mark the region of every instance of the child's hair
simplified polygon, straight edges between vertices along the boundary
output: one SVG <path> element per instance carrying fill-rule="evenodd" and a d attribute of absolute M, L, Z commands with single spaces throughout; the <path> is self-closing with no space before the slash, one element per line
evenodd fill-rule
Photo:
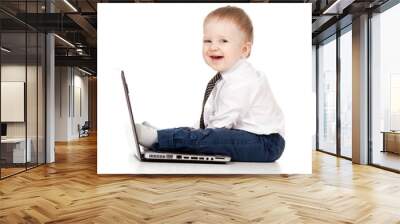
<path fill-rule="evenodd" d="M 207 15 L 204 21 L 204 24 L 210 19 L 212 18 L 229 20 L 233 22 L 245 33 L 247 41 L 249 41 L 253 44 L 253 26 L 251 20 L 247 14 L 246 15 L 245 11 L 240 8 L 232 6 L 226 6 L 214 10 Z"/>

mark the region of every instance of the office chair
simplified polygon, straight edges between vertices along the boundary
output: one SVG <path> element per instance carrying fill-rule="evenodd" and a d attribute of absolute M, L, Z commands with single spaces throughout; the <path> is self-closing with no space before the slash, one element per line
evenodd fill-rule
<path fill-rule="evenodd" d="M 85 121 L 85 123 L 81 126 L 83 127 L 79 127 L 81 125 L 78 125 L 79 132 L 79 138 L 82 137 L 87 137 L 89 135 L 88 132 L 90 128 L 89 121 Z"/>

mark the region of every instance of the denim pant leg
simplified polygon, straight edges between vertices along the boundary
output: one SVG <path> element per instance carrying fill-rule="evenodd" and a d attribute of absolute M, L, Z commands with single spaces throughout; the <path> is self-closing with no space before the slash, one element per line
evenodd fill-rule
<path fill-rule="evenodd" d="M 265 135 L 258 135 L 248 132 L 240 130 L 221 128 L 211 129 L 172 128 L 174 129 L 166 129 L 158 131 L 158 143 L 154 144 L 153 148 L 159 151 L 205 154 L 211 154 L 226 155 L 231 157 L 232 161 L 255 162 L 273 162 L 281 156 L 285 145 L 284 140 L 279 134 Z"/>

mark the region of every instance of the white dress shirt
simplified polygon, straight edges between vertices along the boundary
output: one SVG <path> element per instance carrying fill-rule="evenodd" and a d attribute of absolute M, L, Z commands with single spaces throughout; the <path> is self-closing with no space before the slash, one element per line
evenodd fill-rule
<path fill-rule="evenodd" d="M 244 59 L 237 62 L 232 68 L 227 71 L 222 73 L 222 79 L 217 82 L 206 103 L 204 110 L 204 120 L 206 128 L 221 128 L 238 129 L 250 132 L 256 134 L 267 134 L 278 133 L 284 136 L 284 116 L 273 95 L 265 74 L 254 69 L 252 65 Z"/>

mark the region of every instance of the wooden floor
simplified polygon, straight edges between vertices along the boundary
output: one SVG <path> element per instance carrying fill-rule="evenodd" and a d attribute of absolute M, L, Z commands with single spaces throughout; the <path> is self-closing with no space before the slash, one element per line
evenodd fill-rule
<path fill-rule="evenodd" d="M 350 161 L 336 158 L 332 156 L 317 152 L 313 152 L 313 175 L 228 175 L 224 176 L 198 175 L 141 176 L 129 175 L 100 176 L 96 175 L 96 137 L 88 137 L 79 141 L 56 145 L 56 163 L 39 167 L 0 181 L 0 223 L 174 223 L 345 223 L 400 223 L 400 175 L 368 166 L 353 165 Z"/>
<path fill-rule="evenodd" d="M 26 170 L 26 168 L 25 167 L 21 168 L 17 167 L 19 168 L 6 168 L 2 167 L 1 170 L 1 176 L 2 178 L 5 177 L 21 172 Z"/>

